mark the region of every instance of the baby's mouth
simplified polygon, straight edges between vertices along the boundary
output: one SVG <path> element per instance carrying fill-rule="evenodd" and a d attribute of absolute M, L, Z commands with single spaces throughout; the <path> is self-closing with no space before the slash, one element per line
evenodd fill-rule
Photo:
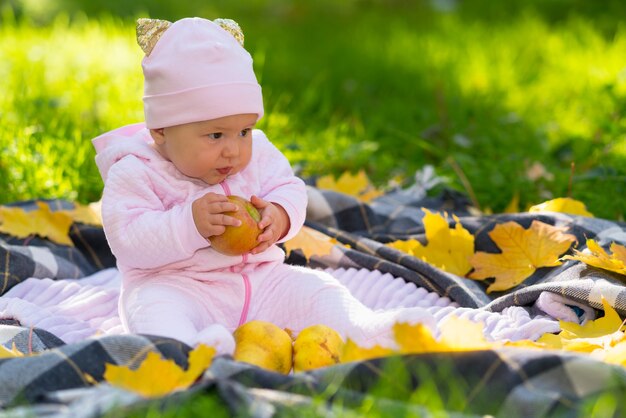
<path fill-rule="evenodd" d="M 230 173 L 232 169 L 232 167 L 226 167 L 222 168 L 219 168 L 215 170 L 222 175 L 226 175 Z"/>

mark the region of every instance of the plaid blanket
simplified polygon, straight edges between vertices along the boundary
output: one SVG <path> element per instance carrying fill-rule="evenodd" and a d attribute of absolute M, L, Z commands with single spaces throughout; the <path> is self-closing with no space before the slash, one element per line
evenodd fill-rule
<path fill-rule="evenodd" d="M 231 415 L 271 416 L 276 415 L 300 415 L 302 410 L 314 415 L 340 415 L 348 410 L 358 415 L 430 415 L 429 411 L 440 410 L 455 418 L 491 415 L 513 417 L 586 416 L 610 394 L 618 401 L 626 388 L 626 373 L 622 367 L 609 365 L 585 356 L 561 352 L 513 349 L 397 356 L 339 365 L 304 373 L 279 375 L 220 356 L 192 389 L 151 401 L 99 382 L 103 380 L 105 363 L 137 365 L 149 351 L 155 351 L 186 368 L 189 347 L 175 340 L 139 335 L 114 335 L 67 344 L 45 330 L 23 327 L 13 318 L 0 319 L 0 345 L 34 355 L 0 359 L 0 406 L 11 416 L 100 416 L 120 407 L 113 416 L 141 407 L 173 408 L 191 399 L 209 399 L 211 407 Z M 617 275 L 572 261 L 557 267 L 540 269 L 521 285 L 507 292 L 486 294 L 486 284 L 450 274 L 382 244 L 393 240 L 413 238 L 424 241 L 423 208 L 457 214 L 463 224 L 476 238 L 476 251 L 498 251 L 487 234 L 496 224 L 512 220 L 526 227 L 535 219 L 554 225 L 563 226 L 582 243 L 591 237 L 605 247 L 613 241 L 626 246 L 626 223 L 552 213 L 526 213 L 473 217 L 466 197 L 447 190 L 435 198 L 404 190 L 390 193 L 366 205 L 349 196 L 310 187 L 307 224 L 349 246 L 337 246 L 331 255 L 306 260 L 300 252 L 293 251 L 286 262 L 314 267 L 354 267 L 381 270 L 452 299 L 461 306 L 497 312 L 511 305 L 532 307 L 540 294 L 551 292 L 588 307 L 601 308 L 600 297 L 604 296 L 619 313 L 626 316 L 626 289 Z M 22 239 L 0 234 L 0 270 L 4 278 L 1 295 L 28 277 L 62 279 L 83 277 L 116 264 L 100 228 L 77 223 L 72 226 L 71 237 L 76 247 L 61 246 L 37 237 Z M 50 201 L 52 208 L 72 208 L 72 202 Z M 625 405 L 612 405 L 611 414 L 622 415 Z M 35 209 L 35 202 L 18 202 L 19 207 Z M 437 392 L 441 399 L 431 399 Z"/>

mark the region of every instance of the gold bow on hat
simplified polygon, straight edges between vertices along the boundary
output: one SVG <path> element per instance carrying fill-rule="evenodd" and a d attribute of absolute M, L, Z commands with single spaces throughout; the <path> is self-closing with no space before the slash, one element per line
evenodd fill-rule
<path fill-rule="evenodd" d="M 224 19 L 220 18 L 212 21 L 217 24 L 232 35 L 238 42 L 243 48 L 244 45 L 244 35 L 238 23 L 231 19 Z"/>
<path fill-rule="evenodd" d="M 163 34 L 172 24 L 171 22 L 165 20 L 155 19 L 141 18 L 137 20 L 136 31 L 138 44 L 144 52 L 146 56 L 149 56 L 157 42 Z M 239 25 L 234 20 L 228 19 L 215 19 L 214 22 L 232 35 L 243 48 L 244 42 L 244 35 Z"/>
<path fill-rule="evenodd" d="M 146 56 L 149 56 L 157 42 L 165 31 L 171 26 L 171 22 L 165 20 L 141 18 L 137 20 L 136 31 L 138 44 L 144 52 Z"/>

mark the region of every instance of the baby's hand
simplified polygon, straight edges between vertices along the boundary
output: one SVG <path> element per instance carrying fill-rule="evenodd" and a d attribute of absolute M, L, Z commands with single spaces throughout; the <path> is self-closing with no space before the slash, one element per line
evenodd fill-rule
<path fill-rule="evenodd" d="M 287 234 L 290 226 L 290 220 L 284 208 L 278 204 L 266 201 L 256 196 L 252 196 L 251 202 L 259 211 L 261 215 L 261 219 L 257 226 L 264 231 L 257 237 L 260 244 L 251 251 L 252 255 L 264 251 Z"/>
<path fill-rule="evenodd" d="M 225 231 L 225 227 L 229 225 L 236 226 L 240 225 L 241 221 L 233 217 L 225 215 L 224 212 L 236 211 L 239 208 L 235 204 L 230 202 L 226 196 L 213 193 L 208 193 L 199 198 L 192 203 L 192 214 L 197 229 L 202 236 L 206 238 L 216 235 L 220 235 Z"/>

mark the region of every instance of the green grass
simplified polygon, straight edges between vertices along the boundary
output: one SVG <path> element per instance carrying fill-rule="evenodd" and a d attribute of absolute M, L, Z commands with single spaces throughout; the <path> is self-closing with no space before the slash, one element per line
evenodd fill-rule
<path fill-rule="evenodd" d="M 187 15 L 234 17 L 241 23 L 264 91 L 266 116 L 259 125 L 306 176 L 364 169 L 381 188 L 394 176 L 402 176 L 408 185 L 416 169 L 432 163 L 450 186 L 469 193 L 459 171 L 467 177 L 481 208 L 500 212 L 519 193 L 522 209 L 550 198 L 570 195 L 584 202 L 596 216 L 622 220 L 626 211 L 624 195 L 626 180 L 626 68 L 623 57 L 626 46 L 626 29 L 618 18 L 626 8 L 615 1 L 594 7 L 580 1 L 512 1 L 508 7 L 478 0 L 463 2 L 452 12 L 437 11 L 426 1 L 377 1 L 315 2 L 264 0 L 237 2 L 149 2 L 93 1 L 78 11 L 79 1 L 20 2 L 10 8 L 5 0 L 0 30 L 0 116 L 0 186 L 2 202 L 41 197 L 61 197 L 85 202 L 98 199 L 102 185 L 94 163 L 90 139 L 103 131 L 142 120 L 140 50 L 134 42 L 134 17 L 146 15 L 174 19 Z M 548 174 L 534 181 L 526 173 L 534 163 L 542 164 Z"/>
<path fill-rule="evenodd" d="M 249 393 L 250 398 L 234 399 L 242 394 L 234 390 L 219 390 L 213 385 L 201 391 L 168 399 L 166 404 L 162 398 L 147 402 L 139 406 L 110 410 L 104 418 L 123 416 L 135 418 L 221 416 L 250 417 L 275 408 L 273 416 L 285 418 L 325 417 L 412 418 L 475 418 L 489 416 L 505 416 L 500 408 L 510 412 L 511 405 L 506 406 L 507 395 L 504 388 L 494 387 L 493 382 L 487 388 L 481 376 L 475 373 L 465 376 L 455 369 L 450 360 L 443 355 L 435 361 L 414 362 L 410 367 L 399 357 L 390 357 L 377 365 L 369 365 L 380 372 L 380 377 L 375 381 L 356 379 L 343 380 L 340 372 L 337 376 L 339 382 L 330 381 L 322 393 L 312 393 L 313 389 L 305 384 L 298 386 L 286 385 L 285 390 L 260 390 L 253 385 Z M 549 411 L 542 411 L 541 402 L 537 402 L 537 413 L 542 416 L 559 417 L 594 418 L 619 417 L 624 415 L 623 382 L 615 375 L 615 384 L 606 386 L 606 391 L 599 393 L 589 393 L 580 401 L 565 399 Z M 218 393 L 231 397 L 231 406 L 235 410 L 228 408 Z M 537 399 L 542 397 L 537 393 Z"/>

